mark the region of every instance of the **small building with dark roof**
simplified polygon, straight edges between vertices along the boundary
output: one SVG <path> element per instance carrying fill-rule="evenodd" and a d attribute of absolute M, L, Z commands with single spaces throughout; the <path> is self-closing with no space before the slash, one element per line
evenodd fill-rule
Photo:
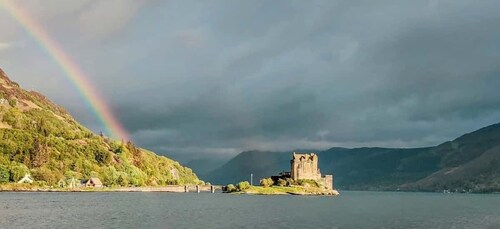
<path fill-rule="evenodd" d="M 82 186 L 87 187 L 91 187 L 100 188 L 104 187 L 103 184 L 99 178 L 93 177 L 89 179 L 86 179 L 82 180 Z"/>

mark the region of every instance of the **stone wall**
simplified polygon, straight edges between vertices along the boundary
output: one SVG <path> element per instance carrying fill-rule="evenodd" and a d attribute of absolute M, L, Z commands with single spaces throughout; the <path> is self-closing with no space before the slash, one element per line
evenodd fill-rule
<path fill-rule="evenodd" d="M 306 179 L 315 180 L 321 183 L 321 184 L 329 189 L 334 189 L 333 175 L 328 175 L 322 176 L 318 167 L 318 162 L 319 160 L 317 155 L 313 153 L 308 153 L 302 154 L 293 152 L 293 157 L 291 161 L 291 170 L 290 175 L 293 180 L 297 180 Z"/>
<path fill-rule="evenodd" d="M 291 161 L 291 176 L 293 180 L 306 179 L 318 180 L 321 178 L 321 174 L 318 168 L 318 157 L 315 153 L 307 154 L 300 154 L 293 152 L 293 158 Z"/>
<path fill-rule="evenodd" d="M 333 180 L 333 175 L 326 175 L 322 177 L 321 180 L 322 185 L 328 188 L 329 189 L 334 189 Z"/>

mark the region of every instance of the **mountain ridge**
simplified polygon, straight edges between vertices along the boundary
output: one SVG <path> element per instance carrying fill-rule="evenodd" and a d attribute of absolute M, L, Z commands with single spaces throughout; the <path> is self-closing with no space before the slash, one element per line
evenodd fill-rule
<path fill-rule="evenodd" d="M 500 145 L 500 122 L 479 129 L 438 145 L 429 147 L 411 148 L 394 148 L 372 147 L 353 148 L 335 147 L 322 151 L 318 151 L 319 159 L 319 166 L 323 174 L 334 174 L 337 188 L 351 190 L 394 190 L 417 191 L 434 191 L 451 190 L 479 192 L 500 192 L 500 168 Z M 289 170 L 290 152 L 256 153 L 244 157 L 240 155 L 251 154 L 255 151 L 247 151 L 238 155 L 219 168 L 203 177 L 213 182 L 232 183 L 242 180 L 247 180 L 250 173 L 258 174 L 257 179 L 274 175 L 283 170 Z M 270 159 L 266 169 L 261 169 L 260 160 Z M 239 167 L 240 171 L 233 171 L 234 167 Z M 250 160 L 257 157 L 259 160 Z"/>

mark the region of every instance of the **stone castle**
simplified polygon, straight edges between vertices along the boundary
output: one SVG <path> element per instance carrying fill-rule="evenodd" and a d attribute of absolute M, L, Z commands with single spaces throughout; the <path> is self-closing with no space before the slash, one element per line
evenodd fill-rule
<path fill-rule="evenodd" d="M 290 178 L 294 180 L 304 180 L 302 179 L 314 180 L 318 182 L 329 189 L 334 189 L 333 175 L 322 175 L 318 166 L 318 158 L 317 154 L 313 153 L 307 153 L 303 154 L 294 152 L 292 156 L 292 160 L 290 162 L 291 169 L 290 172 L 281 172 L 279 176 L 272 176 L 271 178 L 274 180 Z"/>

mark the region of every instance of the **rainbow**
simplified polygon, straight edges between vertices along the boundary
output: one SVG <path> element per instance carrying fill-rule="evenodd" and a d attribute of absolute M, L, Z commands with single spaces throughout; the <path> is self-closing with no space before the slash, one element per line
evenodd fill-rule
<path fill-rule="evenodd" d="M 8 0 L 0 0 L 0 7 L 6 10 L 34 39 L 40 46 L 55 62 L 61 69 L 69 80 L 75 87 L 87 105 L 92 111 L 98 119 L 104 128 L 105 133 L 111 137 L 117 139 L 129 140 L 129 135 L 120 122 L 114 116 L 112 111 L 102 98 L 94 88 L 86 75 L 72 59 L 64 51 L 57 43 L 54 39 L 51 38 L 39 23 L 31 17 L 28 12 L 23 9 L 19 4 L 14 1 Z"/>

